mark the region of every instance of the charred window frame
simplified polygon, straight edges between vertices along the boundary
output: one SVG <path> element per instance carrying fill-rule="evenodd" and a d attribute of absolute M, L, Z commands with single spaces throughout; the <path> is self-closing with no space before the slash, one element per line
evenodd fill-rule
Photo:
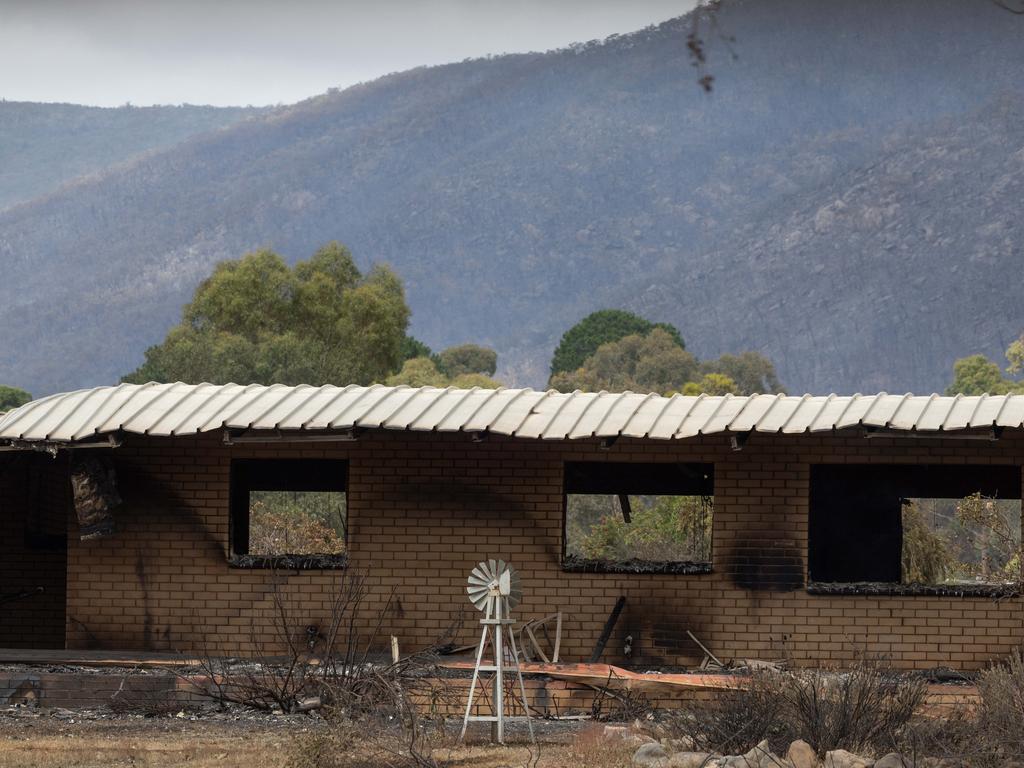
<path fill-rule="evenodd" d="M 1016 465 L 814 465 L 810 469 L 810 488 L 808 534 L 808 591 L 817 594 L 848 594 L 970 596 L 997 596 L 1018 594 L 1020 583 L 951 581 L 939 583 L 904 583 L 904 507 L 915 500 L 961 500 L 974 494 L 1016 502 L 1018 525 L 1020 521 L 1021 467 Z"/>
<path fill-rule="evenodd" d="M 714 465 L 709 463 L 566 462 L 564 469 L 562 548 L 562 569 L 571 572 L 698 574 L 711 572 L 711 528 L 713 516 Z M 638 519 L 653 512 L 661 497 L 678 497 L 679 509 L 688 509 L 681 534 L 690 545 L 680 556 L 632 556 L 628 550 L 624 556 L 595 556 L 585 553 L 578 540 L 580 511 L 573 505 L 589 496 L 600 503 L 609 502 L 609 511 L 601 517 L 617 527 L 620 520 L 624 531 Z"/>
<path fill-rule="evenodd" d="M 246 459 L 232 461 L 230 473 L 229 565 L 241 568 L 324 569 L 345 567 L 348 561 L 347 508 L 348 460 L 289 459 L 285 460 Z M 283 552 L 251 551 L 252 513 L 254 501 L 259 498 L 265 499 L 273 492 L 288 494 L 315 494 L 321 497 L 329 495 L 341 502 L 341 552 L 336 545 L 334 551 L 314 552 L 311 547 L 301 547 L 307 551 Z"/>

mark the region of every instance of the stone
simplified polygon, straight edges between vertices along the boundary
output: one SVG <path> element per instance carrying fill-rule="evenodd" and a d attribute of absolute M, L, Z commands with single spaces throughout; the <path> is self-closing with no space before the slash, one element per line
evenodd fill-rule
<path fill-rule="evenodd" d="M 683 752 L 692 752 L 695 748 L 694 740 L 689 736 L 681 736 L 683 737 L 665 738 L 659 740 L 666 748 L 670 753 Z"/>
<path fill-rule="evenodd" d="M 633 765 L 639 768 L 665 768 L 668 762 L 669 754 L 665 748 L 660 744 L 656 742 L 652 742 L 641 745 L 634 754 L 632 761 Z"/>
<path fill-rule="evenodd" d="M 698 768 L 710 766 L 712 762 L 708 753 L 700 752 L 679 752 L 671 756 L 666 764 L 666 768 Z"/>
<path fill-rule="evenodd" d="M 602 734 L 604 738 L 610 740 L 617 740 L 629 744 L 640 745 L 655 741 L 652 737 L 646 734 L 638 732 L 632 727 L 619 725 L 605 725 Z"/>
<path fill-rule="evenodd" d="M 792 764 L 793 768 L 818 768 L 819 761 L 813 748 L 804 740 L 798 739 L 790 744 L 786 756 L 787 761 Z"/>
<path fill-rule="evenodd" d="M 827 752 L 825 757 L 824 764 L 825 768 L 873 768 L 873 762 L 869 759 L 861 757 L 846 750 L 839 749 Z"/>

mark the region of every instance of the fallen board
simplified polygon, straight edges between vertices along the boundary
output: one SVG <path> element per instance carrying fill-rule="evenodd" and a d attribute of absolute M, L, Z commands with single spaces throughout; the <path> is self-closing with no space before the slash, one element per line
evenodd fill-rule
<path fill-rule="evenodd" d="M 629 690 L 641 690 L 671 688 L 712 689 L 742 689 L 750 678 L 743 675 L 713 674 L 685 674 L 637 673 L 614 665 L 581 663 L 577 664 L 566 663 L 550 664 L 534 662 L 525 662 L 520 665 L 523 675 L 544 675 L 558 679 L 599 686 L 614 684 Z M 452 661 L 440 663 L 441 668 L 456 670 L 472 670 L 474 665 L 467 661 Z"/>

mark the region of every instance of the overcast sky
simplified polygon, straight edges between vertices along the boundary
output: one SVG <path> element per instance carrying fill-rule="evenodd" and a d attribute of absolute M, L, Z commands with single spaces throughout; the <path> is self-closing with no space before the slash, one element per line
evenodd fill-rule
<path fill-rule="evenodd" d="M 99 105 L 189 103 L 230 105 L 290 103 L 321 92 L 423 64 L 437 64 L 493 53 L 541 50 L 630 31 L 680 15 L 696 5 L 694 0 L 379 0 L 375 2 L 305 0 L 0 0 L 0 97 L 10 100 L 65 102 Z"/>

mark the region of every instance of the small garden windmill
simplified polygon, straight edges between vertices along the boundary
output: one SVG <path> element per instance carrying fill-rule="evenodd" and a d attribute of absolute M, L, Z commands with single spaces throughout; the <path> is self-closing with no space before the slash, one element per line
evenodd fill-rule
<path fill-rule="evenodd" d="M 522 592 L 518 575 L 504 560 L 490 560 L 478 563 L 468 578 L 467 592 L 473 605 L 485 615 L 480 621 L 482 629 L 460 740 L 464 739 L 469 721 L 492 722 L 492 739 L 500 744 L 504 744 L 504 723 L 511 718 L 505 714 L 505 700 L 504 681 L 506 672 L 515 672 L 523 710 L 528 724 L 531 740 L 534 740 L 527 696 L 519 663 L 514 634 L 512 628 L 514 621 L 510 615 L 511 609 L 520 602 Z M 492 715 L 472 715 L 474 697 L 482 673 L 492 672 Z M 489 642 L 491 646 L 494 660 L 492 664 L 483 664 L 484 651 Z M 510 662 L 506 664 L 505 643 L 507 639 Z"/>

